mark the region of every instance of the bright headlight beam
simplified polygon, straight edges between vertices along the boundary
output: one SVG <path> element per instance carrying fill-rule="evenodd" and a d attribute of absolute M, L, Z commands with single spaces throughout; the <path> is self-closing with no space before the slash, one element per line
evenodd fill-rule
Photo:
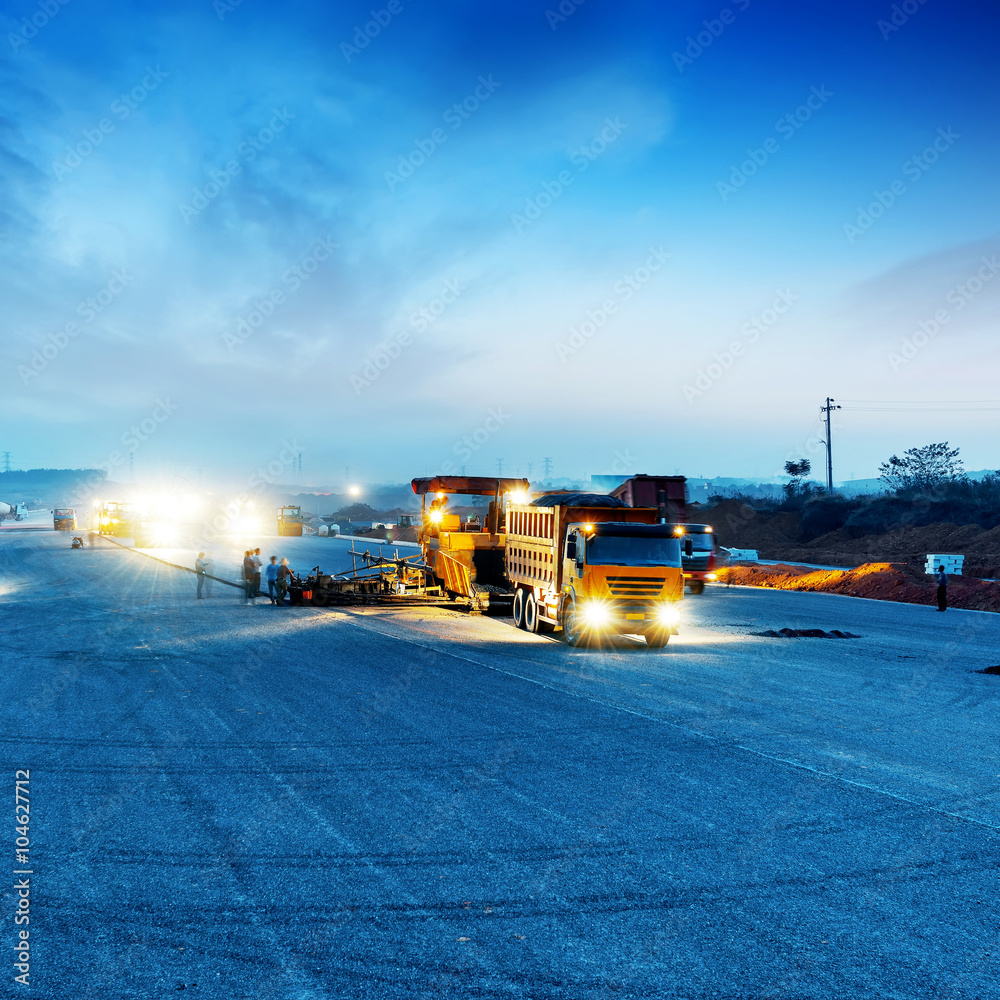
<path fill-rule="evenodd" d="M 610 619 L 610 612 L 607 606 L 598 602 L 590 602 L 581 608 L 581 614 L 584 622 L 591 627 L 598 627 L 607 624 Z"/>

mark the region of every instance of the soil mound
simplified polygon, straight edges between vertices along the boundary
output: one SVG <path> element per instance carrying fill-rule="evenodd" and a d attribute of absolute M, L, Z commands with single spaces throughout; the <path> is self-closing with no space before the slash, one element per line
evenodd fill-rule
<path fill-rule="evenodd" d="M 850 570 L 812 570 L 804 567 L 781 564 L 772 566 L 743 566 L 723 567 L 718 572 L 719 582 L 779 589 L 837 593 L 866 598 L 936 606 L 936 583 L 918 570 L 906 564 L 872 562 Z M 948 588 L 948 602 L 951 607 L 1000 612 L 1000 583 L 960 577 L 950 577 Z"/>

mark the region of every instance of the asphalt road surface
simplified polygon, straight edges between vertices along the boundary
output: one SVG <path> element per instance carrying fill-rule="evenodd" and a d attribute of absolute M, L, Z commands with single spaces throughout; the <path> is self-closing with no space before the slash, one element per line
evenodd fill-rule
<path fill-rule="evenodd" d="M 995 997 L 999 994 L 997 923 L 1000 676 L 976 672 L 1000 661 L 998 616 L 805 593 L 718 588 L 686 600 L 682 635 L 661 651 L 625 637 L 602 650 L 577 650 L 514 630 L 506 620 L 435 610 L 328 610 L 243 606 L 237 590 L 219 585 L 210 600 L 194 600 L 194 577 L 119 548 L 72 551 L 64 534 L 7 531 L 0 538 L 0 771 L 8 783 L 7 858 L 15 871 L 15 771 L 30 771 L 30 876 L 7 875 L 2 918 L 6 993 L 39 998 L 324 998 Z M 16 880 L 30 880 L 30 991 L 14 981 Z M 774 639 L 753 634 L 786 626 L 850 630 L 858 639 Z"/>

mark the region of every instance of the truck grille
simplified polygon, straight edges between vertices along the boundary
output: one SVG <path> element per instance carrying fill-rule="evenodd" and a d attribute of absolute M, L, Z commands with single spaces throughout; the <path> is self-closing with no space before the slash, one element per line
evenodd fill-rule
<path fill-rule="evenodd" d="M 607 577 L 608 588 L 612 596 L 618 598 L 649 598 L 658 596 L 666 582 L 666 578 L 642 577 Z"/>

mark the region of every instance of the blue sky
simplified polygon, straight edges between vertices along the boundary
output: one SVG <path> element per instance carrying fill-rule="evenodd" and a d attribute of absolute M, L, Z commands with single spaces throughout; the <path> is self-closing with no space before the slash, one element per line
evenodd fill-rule
<path fill-rule="evenodd" d="M 998 15 L 989 4 L 933 1 L 892 4 L 705 3 L 509 2 L 475 10 L 468 4 L 414 0 L 362 4 L 178 2 L 152 11 L 134 3 L 7 3 L 0 19 L 0 259 L 0 388 L 4 417 L 0 446 L 20 467 L 106 465 L 121 479 L 131 450 L 139 477 L 165 469 L 241 481 L 296 445 L 307 482 L 398 481 L 451 467 L 538 475 L 547 456 L 560 476 L 612 471 L 771 476 L 788 457 L 817 454 L 816 418 L 821 400 L 995 400 L 999 283 L 989 262 L 1000 250 L 995 192 L 998 145 L 994 76 Z M 837 478 L 868 477 L 894 451 L 947 438 L 972 468 L 997 467 L 993 413 L 844 410 L 837 414 Z"/>

